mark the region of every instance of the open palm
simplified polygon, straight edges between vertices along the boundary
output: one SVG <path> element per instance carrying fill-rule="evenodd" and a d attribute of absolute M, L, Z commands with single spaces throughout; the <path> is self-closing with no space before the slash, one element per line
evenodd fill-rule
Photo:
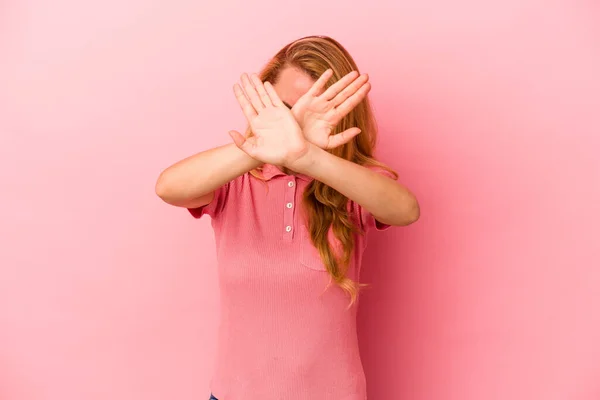
<path fill-rule="evenodd" d="M 304 137 L 310 142 L 324 149 L 331 149 L 348 142 L 361 131 L 358 127 L 353 127 L 334 135 L 335 126 L 355 107 L 365 98 L 371 87 L 366 74 L 360 75 L 355 71 L 350 72 L 324 91 L 325 84 L 334 73 L 329 69 L 319 77 L 308 92 L 301 97 L 294 105 L 291 110 L 303 131 Z"/>
<path fill-rule="evenodd" d="M 247 74 L 243 74 L 241 79 L 244 91 L 238 83 L 234 84 L 234 92 L 253 133 L 252 137 L 246 138 L 237 131 L 230 131 L 231 136 L 237 146 L 252 157 L 264 163 L 275 165 L 287 165 L 302 156 L 308 150 L 308 145 L 294 116 L 277 95 L 272 85 L 268 82 L 263 83 L 255 73 L 249 80 Z"/>

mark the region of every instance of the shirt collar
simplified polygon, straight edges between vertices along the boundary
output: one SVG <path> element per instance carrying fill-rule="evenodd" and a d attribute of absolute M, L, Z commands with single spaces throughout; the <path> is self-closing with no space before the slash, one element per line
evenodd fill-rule
<path fill-rule="evenodd" d="M 262 167 L 262 172 L 263 176 L 266 180 L 270 180 L 278 176 L 290 177 L 294 175 L 288 175 L 283 172 L 279 167 L 271 164 L 264 164 Z M 314 179 L 309 176 L 299 173 L 294 176 L 305 181 L 310 181 Z"/>

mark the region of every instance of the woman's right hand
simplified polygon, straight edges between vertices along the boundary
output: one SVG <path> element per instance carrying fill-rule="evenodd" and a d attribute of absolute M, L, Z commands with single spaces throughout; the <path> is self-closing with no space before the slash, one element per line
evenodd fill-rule
<path fill-rule="evenodd" d="M 262 82 L 256 74 L 249 76 L 245 72 L 241 78 L 241 84 L 234 84 L 234 92 L 237 100 L 253 132 L 253 136 L 247 138 L 237 131 L 229 132 L 236 146 L 253 158 L 261 162 L 281 166 L 285 166 L 302 157 L 311 145 L 304 136 L 300 126 L 292 113 L 279 97 L 270 82 Z"/>
<path fill-rule="evenodd" d="M 298 99 L 291 110 L 302 130 L 306 140 L 324 149 L 333 149 L 348 142 L 362 131 L 356 126 L 334 135 L 333 133 L 336 126 L 349 112 L 365 98 L 371 87 L 367 73 L 360 75 L 355 71 L 350 72 L 324 91 L 325 84 L 334 75 L 332 70 L 328 68 L 313 85 L 308 92 Z"/>

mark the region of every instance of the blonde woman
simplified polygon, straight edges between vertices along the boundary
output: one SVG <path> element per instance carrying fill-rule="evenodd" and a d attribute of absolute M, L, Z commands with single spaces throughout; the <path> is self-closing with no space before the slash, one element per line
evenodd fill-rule
<path fill-rule="evenodd" d="M 210 384 L 211 400 L 366 400 L 366 384 L 356 336 L 356 315 L 361 261 L 368 231 L 411 224 L 419 218 L 419 207 L 414 195 L 397 181 L 398 174 L 373 158 L 377 127 L 367 97 L 370 87 L 367 74 L 361 74 L 349 53 L 335 40 L 322 36 L 310 36 L 293 42 L 281 49 L 259 74 L 242 74 L 241 83 L 234 85 L 234 93 L 250 126 L 244 135 L 231 130 L 232 143 L 202 152 L 180 161 L 163 171 L 157 181 L 156 192 L 166 203 L 185 208 L 196 218 L 209 214 L 215 231 L 221 307 L 216 364 Z"/>

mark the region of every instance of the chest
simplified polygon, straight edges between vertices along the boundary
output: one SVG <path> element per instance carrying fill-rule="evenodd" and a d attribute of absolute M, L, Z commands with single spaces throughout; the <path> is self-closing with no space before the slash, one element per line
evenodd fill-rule
<path fill-rule="evenodd" d="M 315 274 L 321 274 L 328 278 L 327 271 L 320 254 L 310 238 L 303 202 L 303 196 L 309 182 L 290 175 L 265 182 L 257 179 L 249 179 L 236 186 L 229 195 L 226 206 L 219 221 L 214 225 L 218 259 L 221 271 L 230 280 L 246 280 L 251 276 L 260 276 L 266 274 L 279 279 L 302 279 Z M 328 235 L 328 245 L 336 253 L 341 252 L 341 245 L 330 228 Z M 358 236 L 355 245 L 355 252 L 360 252 L 362 248 L 362 239 Z"/>

